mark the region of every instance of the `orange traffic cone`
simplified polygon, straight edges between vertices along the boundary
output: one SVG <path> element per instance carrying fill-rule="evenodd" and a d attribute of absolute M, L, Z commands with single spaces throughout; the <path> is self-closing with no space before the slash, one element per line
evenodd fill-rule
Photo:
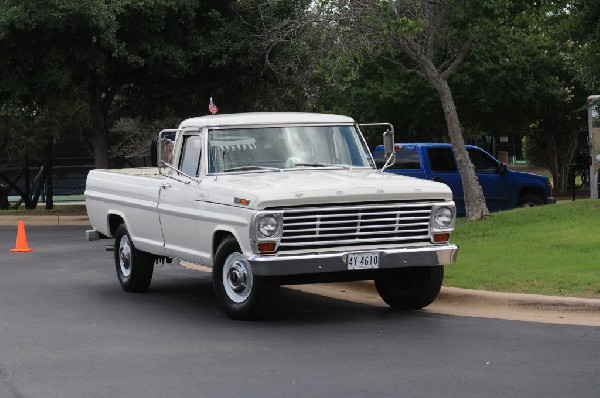
<path fill-rule="evenodd" d="M 20 219 L 18 222 L 18 228 L 15 248 L 14 248 L 9 251 L 14 252 L 29 252 L 33 250 L 34 249 L 29 248 L 28 245 L 26 237 L 24 222 Z"/>

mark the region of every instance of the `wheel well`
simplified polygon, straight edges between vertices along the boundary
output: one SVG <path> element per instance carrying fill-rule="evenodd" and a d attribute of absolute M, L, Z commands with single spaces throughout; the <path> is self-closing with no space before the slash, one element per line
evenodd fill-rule
<path fill-rule="evenodd" d="M 546 201 L 546 195 L 544 191 L 542 189 L 533 187 L 525 187 L 520 190 L 518 200 L 519 200 L 525 195 L 530 194 L 534 195 L 538 197 L 545 203 Z"/>
<path fill-rule="evenodd" d="M 216 231 L 213 238 L 212 253 L 213 257 L 213 259 L 217 249 L 222 241 L 226 239 L 228 237 L 234 235 L 230 232 L 226 231 Z"/>
<path fill-rule="evenodd" d="M 124 223 L 124 221 L 121 216 L 114 214 L 110 214 L 109 217 L 108 221 L 109 225 L 109 229 L 110 235 L 114 237 L 115 235 L 116 230 L 120 224 Z"/>

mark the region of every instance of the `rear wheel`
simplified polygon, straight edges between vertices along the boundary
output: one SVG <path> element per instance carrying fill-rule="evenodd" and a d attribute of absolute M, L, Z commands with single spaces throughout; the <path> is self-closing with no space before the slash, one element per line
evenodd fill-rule
<path fill-rule="evenodd" d="M 219 245 L 215 255 L 215 261 L 212 273 L 214 289 L 218 303 L 226 314 L 232 319 L 249 320 L 260 318 L 266 314 L 278 289 L 278 285 L 271 279 L 253 274 L 250 264 L 242 253 L 236 239 L 230 236 Z"/>
<path fill-rule="evenodd" d="M 376 288 L 382 299 L 390 306 L 396 309 L 407 310 L 414 310 L 424 308 L 433 302 L 437 296 L 441 288 L 443 280 L 444 272 L 443 266 L 426 267 L 416 267 L 385 270 L 374 279 Z"/>
<path fill-rule="evenodd" d="M 124 291 L 129 292 L 142 292 L 147 290 L 151 282 L 155 260 L 153 255 L 136 249 L 124 223 L 117 228 L 115 235 L 114 257 L 118 279 Z"/>

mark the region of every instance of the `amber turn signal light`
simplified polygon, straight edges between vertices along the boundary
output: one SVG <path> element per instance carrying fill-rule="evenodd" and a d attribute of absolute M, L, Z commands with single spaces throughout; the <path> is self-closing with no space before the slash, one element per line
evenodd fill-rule
<path fill-rule="evenodd" d="M 261 242 L 263 243 L 258 243 L 257 247 L 259 252 L 262 253 L 271 253 L 275 251 L 276 247 L 276 243 L 274 242 Z"/>
<path fill-rule="evenodd" d="M 450 234 L 448 233 L 436 233 L 433 235 L 433 239 L 435 243 L 444 243 L 448 242 L 450 238 Z"/>

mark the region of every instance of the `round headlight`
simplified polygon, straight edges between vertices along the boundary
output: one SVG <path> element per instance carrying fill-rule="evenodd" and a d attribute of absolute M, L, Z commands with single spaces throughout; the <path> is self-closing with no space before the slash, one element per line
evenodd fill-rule
<path fill-rule="evenodd" d="M 453 217 L 453 213 L 451 209 L 447 207 L 440 207 L 435 211 L 434 216 L 434 222 L 436 227 L 444 229 L 448 228 L 452 225 Z"/>
<path fill-rule="evenodd" d="M 275 235 L 278 231 L 278 222 L 275 216 L 271 215 L 266 215 L 261 217 L 258 223 L 258 230 L 262 236 L 267 237 L 271 237 Z"/>

